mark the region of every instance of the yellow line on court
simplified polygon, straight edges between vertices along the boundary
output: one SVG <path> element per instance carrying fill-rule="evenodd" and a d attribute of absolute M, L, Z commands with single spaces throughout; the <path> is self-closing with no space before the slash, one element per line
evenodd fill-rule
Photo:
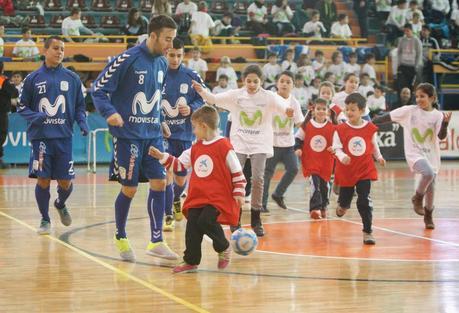
<path fill-rule="evenodd" d="M 49 235 L 42 236 L 47 238 L 60 244 L 88 259 L 110 270 L 135 282 L 157 293 L 158 293 L 171 300 L 186 307 L 191 310 L 200 313 L 210 313 L 204 309 L 170 293 L 146 281 L 128 273 L 109 264 L 85 252 L 80 250 L 69 244 L 53 236 Z M 36 232 L 36 229 L 28 224 L 16 218 L 5 213 L 0 211 L 0 215 L 1 215 L 27 228 L 32 231 Z"/>

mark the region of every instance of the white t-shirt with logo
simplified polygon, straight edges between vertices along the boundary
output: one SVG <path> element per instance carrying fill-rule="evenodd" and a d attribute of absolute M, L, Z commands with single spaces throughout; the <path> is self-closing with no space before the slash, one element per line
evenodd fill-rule
<path fill-rule="evenodd" d="M 230 67 L 223 68 L 225 67 L 219 67 L 217 70 L 216 77 L 216 81 L 218 81 L 221 74 L 222 75 L 223 74 L 227 76 L 228 78 L 228 84 L 231 90 L 232 89 L 236 89 L 238 88 L 237 79 L 238 81 L 237 75 L 233 67 L 230 66 Z"/>
<path fill-rule="evenodd" d="M 424 159 L 428 161 L 435 173 L 438 173 L 441 164 L 438 134 L 440 131 L 443 118 L 443 114 L 439 111 L 435 109 L 431 111 L 426 111 L 422 109 L 417 105 L 410 105 L 401 107 L 390 112 L 391 121 L 398 123 L 403 127 L 404 135 L 404 147 L 405 157 L 412 172 L 414 164 L 419 160 Z"/>
<path fill-rule="evenodd" d="M 270 91 L 260 89 L 256 94 L 249 94 L 245 87 L 215 95 L 215 105 L 230 112 L 232 123 L 230 135 L 230 139 L 235 151 L 238 153 L 248 155 L 259 154 L 267 154 L 267 157 L 272 157 L 273 153 L 273 116 L 277 113 L 283 114 L 290 104 L 287 100 Z"/>
<path fill-rule="evenodd" d="M 290 97 L 286 100 L 289 102 L 289 106 L 294 110 L 293 118 L 289 118 L 285 113 L 280 113 L 274 114 L 273 121 L 274 138 L 273 145 L 275 147 L 290 147 L 294 146 L 295 142 L 294 135 L 294 126 L 304 121 L 304 117 L 302 113 L 300 103 L 296 100 L 294 96 L 290 95 Z"/>
<path fill-rule="evenodd" d="M 66 17 L 62 22 L 62 34 L 67 36 L 80 36 L 80 28 L 83 28 L 84 26 L 81 20 L 81 19 L 74 20 L 70 17 Z"/>
<path fill-rule="evenodd" d="M 36 56 L 38 56 L 40 52 L 36 46 L 36 44 L 32 39 L 25 41 L 22 39 L 18 41 L 17 41 L 14 48 L 12 52 L 15 56 L 23 58 L 30 58 Z"/>
<path fill-rule="evenodd" d="M 309 90 L 308 87 L 298 87 L 300 88 L 294 87 L 292 91 L 292 94 L 296 99 L 299 103 L 301 108 L 305 110 L 307 110 L 308 105 L 309 101 L 312 97 L 312 95 Z"/>
<path fill-rule="evenodd" d="M 278 64 L 273 65 L 269 63 L 268 63 L 264 65 L 262 70 L 263 74 L 266 79 L 269 79 L 270 83 L 265 80 L 264 87 L 270 86 L 274 84 L 275 84 L 277 76 L 282 72 L 280 65 Z"/>
<path fill-rule="evenodd" d="M 251 20 L 250 16 L 251 12 L 254 16 L 254 20 L 257 22 L 263 22 L 264 18 L 267 14 L 267 9 L 264 5 L 260 8 L 259 9 L 255 3 L 253 3 L 247 8 L 248 20 L 249 21 Z"/>
<path fill-rule="evenodd" d="M 372 95 L 368 97 L 367 102 L 367 106 L 370 110 L 374 111 L 379 110 L 385 111 L 386 109 L 386 100 L 384 96 L 380 96 L 379 98 L 376 98 L 375 95 Z"/>

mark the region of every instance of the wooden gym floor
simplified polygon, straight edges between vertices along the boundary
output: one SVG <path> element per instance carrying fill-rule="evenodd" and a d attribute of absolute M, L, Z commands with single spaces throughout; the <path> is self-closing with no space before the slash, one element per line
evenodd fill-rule
<path fill-rule="evenodd" d="M 435 231 L 424 230 L 423 220 L 412 211 L 409 201 L 414 189 L 414 179 L 404 162 L 390 162 L 386 169 L 380 169 L 380 180 L 373 184 L 375 246 L 363 246 L 360 220 L 355 204 L 344 218 L 336 218 L 334 211 L 337 196 L 331 198 L 330 219 L 312 222 L 307 214 L 308 184 L 300 175 L 288 191 L 286 201 L 290 209 L 285 211 L 270 203 L 271 215 L 263 217 L 267 235 L 260 240 L 258 251 L 247 257 L 234 255 L 226 271 L 217 271 L 217 256 L 208 240 L 203 243 L 203 260 L 198 273 L 171 275 L 171 267 L 175 264 L 144 255 L 149 238 L 148 216 L 145 207 L 147 185 L 141 187 L 132 205 L 127 230 L 138 260 L 135 264 L 121 262 L 112 241 L 114 229 L 114 201 L 120 186 L 106 181 L 106 168 L 100 167 L 96 175 L 86 173 L 84 168 L 78 168 L 74 191 L 68 203 L 73 217 L 73 225 L 67 228 L 59 224 L 56 212 L 51 208 L 53 230 L 51 236 L 38 236 L 34 232 L 40 221 L 34 198 L 34 181 L 26 178 L 26 168 L 4 170 L 0 172 L 0 312 L 417 312 L 459 312 L 459 162 L 444 162 L 437 183 L 435 219 Z M 185 221 L 181 221 L 173 233 L 164 233 L 169 244 L 180 256 L 184 248 Z M 242 221 L 249 222 L 246 210 Z M 57 196 L 53 186 L 52 201 Z"/>

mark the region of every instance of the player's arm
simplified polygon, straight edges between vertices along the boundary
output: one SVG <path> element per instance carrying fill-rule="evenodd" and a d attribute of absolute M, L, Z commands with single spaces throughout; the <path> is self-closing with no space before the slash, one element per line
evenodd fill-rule
<path fill-rule="evenodd" d="M 376 124 L 384 124 L 392 122 L 392 120 L 389 112 L 378 116 L 375 116 L 372 120 L 373 123 Z"/>
<path fill-rule="evenodd" d="M 378 161 L 382 166 L 385 166 L 386 162 L 380 151 L 380 150 L 377 138 L 377 133 L 375 133 L 372 138 L 372 142 L 374 147 L 373 155 L 374 159 Z"/>
<path fill-rule="evenodd" d="M 340 162 L 346 165 L 350 163 L 350 158 L 343 150 L 343 146 L 337 131 L 335 131 L 333 137 L 333 142 L 332 149 L 334 153 Z"/>
<path fill-rule="evenodd" d="M 190 114 L 197 110 L 198 109 L 204 104 L 204 100 L 199 93 L 196 92 L 193 98 L 190 102 L 189 105 L 191 109 L 191 110 Z M 193 79 L 199 82 L 203 85 L 204 85 L 204 83 L 200 76 L 197 73 Z"/>
<path fill-rule="evenodd" d="M 129 65 L 128 55 L 124 53 L 113 59 L 108 65 L 107 65 L 94 82 L 91 92 L 94 104 L 99 113 L 105 118 L 110 125 L 115 126 L 122 126 L 124 122 L 109 99 L 111 95 L 118 87 L 121 83 L 131 83 L 129 82 L 123 82 L 124 74 Z"/>
<path fill-rule="evenodd" d="M 216 105 L 216 106 L 225 110 L 231 111 L 231 109 L 236 103 L 237 95 L 239 90 L 231 90 L 218 94 L 213 94 L 206 88 L 198 82 L 192 79 L 192 86 L 196 91 L 202 98 L 206 103 Z"/>
<path fill-rule="evenodd" d="M 75 106 L 76 116 L 76 121 L 80 129 L 83 136 L 86 136 L 89 132 L 89 128 L 87 123 L 86 114 L 86 106 L 83 93 L 82 86 L 81 82 L 79 78 L 77 78 L 76 102 Z"/>
<path fill-rule="evenodd" d="M 269 92 L 270 96 L 271 108 L 273 108 L 275 112 L 282 113 L 280 114 L 285 114 L 290 118 L 292 118 L 294 114 L 294 109 L 290 108 L 290 104 L 288 100 L 283 98 L 277 94 L 272 92 Z"/>
<path fill-rule="evenodd" d="M 447 136 L 447 131 L 448 125 L 450 121 L 452 114 L 452 112 L 445 112 L 447 113 L 443 113 L 443 119 L 441 123 L 440 129 L 438 132 L 438 137 L 440 140 L 444 140 Z"/>
<path fill-rule="evenodd" d="M 20 115 L 30 123 L 34 125 L 41 125 L 45 121 L 47 116 L 44 112 L 38 112 L 31 110 L 31 106 L 33 99 L 34 88 L 33 83 L 33 79 L 29 76 L 25 79 L 19 95 L 20 100 L 19 105 L 17 111 Z"/>
<path fill-rule="evenodd" d="M 234 150 L 229 150 L 226 159 L 226 164 L 229 169 L 231 173 L 233 190 L 232 193 L 233 197 L 241 207 L 244 203 L 245 199 L 244 200 L 245 192 L 246 180 L 244 175 L 242 171 L 242 168 Z"/>
<path fill-rule="evenodd" d="M 177 158 L 173 156 L 168 153 L 164 153 L 155 147 L 151 146 L 149 149 L 149 155 L 159 160 L 162 165 L 166 167 L 167 170 L 171 169 L 175 172 L 181 172 L 191 167 L 191 148 L 186 150 Z"/>

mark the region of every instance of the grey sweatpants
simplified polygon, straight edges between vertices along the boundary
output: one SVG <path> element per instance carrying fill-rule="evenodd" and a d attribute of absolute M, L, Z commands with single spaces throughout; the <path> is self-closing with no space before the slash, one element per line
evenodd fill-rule
<path fill-rule="evenodd" d="M 413 167 L 414 172 L 421 175 L 421 179 L 416 189 L 417 193 L 424 195 L 425 207 L 429 211 L 433 210 L 434 206 L 433 204 L 434 200 L 435 182 L 436 175 L 429 162 L 425 159 L 421 159 L 416 162 Z"/>
<path fill-rule="evenodd" d="M 263 191 L 264 183 L 264 175 L 266 163 L 267 155 L 265 154 L 255 154 L 249 155 L 237 153 L 237 157 L 243 169 L 246 161 L 250 156 L 252 179 L 251 206 L 251 210 L 257 211 L 261 210 L 262 204 Z"/>

